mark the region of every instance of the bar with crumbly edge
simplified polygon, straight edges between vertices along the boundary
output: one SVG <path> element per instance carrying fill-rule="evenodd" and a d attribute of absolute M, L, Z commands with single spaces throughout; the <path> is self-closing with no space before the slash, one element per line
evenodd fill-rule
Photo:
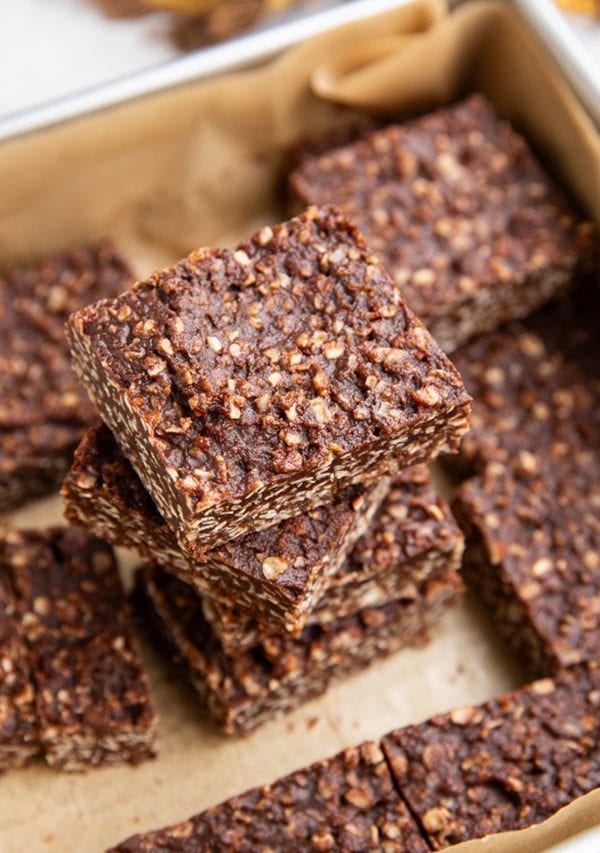
<path fill-rule="evenodd" d="M 233 250 L 200 249 L 170 269 L 155 274 L 120 297 L 89 306 L 73 314 L 68 325 L 74 364 L 100 411 L 182 547 L 197 556 L 222 543 L 293 516 L 328 501 L 343 488 L 358 481 L 366 483 L 456 447 L 467 426 L 469 400 L 456 370 L 405 304 L 401 294 L 353 226 L 333 208 L 313 208 L 285 224 L 265 228 Z"/>
<path fill-rule="evenodd" d="M 331 576 L 323 593 L 307 620 L 308 625 L 326 625 L 346 616 L 351 616 L 366 608 L 375 608 L 399 599 L 407 600 L 417 596 L 418 586 L 428 577 L 445 568 L 459 569 L 463 550 L 463 537 L 446 503 L 435 493 L 427 466 L 415 466 L 394 477 L 391 487 L 366 532 L 358 541 L 348 557 L 336 573 Z M 240 610 L 208 599 L 203 599 L 204 614 L 228 655 L 257 644 L 274 632 L 263 630 L 254 617 L 248 620 Z"/>
<path fill-rule="evenodd" d="M 467 534 L 465 575 L 487 603 L 498 628 L 536 675 L 553 673 L 556 669 L 600 656 L 600 361 L 595 309 L 600 299 L 595 286 L 575 292 L 570 299 L 549 307 L 524 323 L 515 323 L 498 332 L 470 343 L 455 355 L 473 397 L 473 431 L 464 438 L 462 471 L 473 475 L 457 489 L 453 507 Z"/>
<path fill-rule="evenodd" d="M 429 849 L 404 803 L 395 790 L 383 753 L 375 742 L 366 742 L 357 747 L 347 749 L 337 755 L 285 776 L 272 784 L 253 789 L 201 813 L 178 825 L 134 836 L 112 848 L 108 853 L 146 853 L 157 850 L 176 849 L 191 851 L 213 850 L 249 853 L 257 850 L 358 851 L 382 850 L 386 853 L 426 853 Z"/>
<path fill-rule="evenodd" d="M 308 158 L 290 175 L 290 192 L 298 205 L 335 203 L 359 226 L 372 248 L 401 287 L 411 308 L 424 322 L 447 353 L 475 335 L 486 332 L 511 319 L 523 317 L 567 285 L 581 269 L 598 268 L 597 231 L 547 173 L 521 134 L 498 115 L 492 105 L 483 95 L 475 95 L 412 120 L 380 129 L 350 144 Z"/>
<path fill-rule="evenodd" d="M 32 761 L 39 752 L 38 728 L 35 707 L 35 698 L 28 653 L 21 629 L 18 601 L 7 574 L 3 569 L 0 574 L 0 772 L 24 766 Z"/>
<path fill-rule="evenodd" d="M 155 755 L 156 718 L 151 705 L 147 681 L 133 636 L 125 597 L 111 547 L 81 531 L 64 528 L 51 528 L 42 530 L 9 530 L 0 537 L 0 561 L 3 570 L 10 576 L 19 601 L 23 634 L 28 650 L 31 673 L 35 688 L 35 703 L 42 749 L 49 764 L 63 770 L 84 770 L 90 767 L 126 761 L 136 763 Z"/>
<path fill-rule="evenodd" d="M 397 730 L 383 738 L 382 747 L 403 797 L 435 850 L 496 833 L 525 828 L 543 821 L 573 800 L 600 786 L 600 666 L 596 660 L 561 672 L 554 679 L 546 678 L 477 706 L 469 706 L 435 716 L 426 722 Z"/>
<path fill-rule="evenodd" d="M 407 645 L 419 645 L 427 639 L 427 631 L 462 595 L 462 582 L 453 567 L 438 570 L 408 592 L 406 597 L 377 608 L 367 608 L 355 614 L 324 625 L 308 625 L 298 639 L 280 636 L 267 637 L 250 650 L 228 656 L 204 616 L 202 600 L 190 586 L 156 566 L 145 566 L 138 573 L 138 602 L 153 623 L 158 637 L 171 649 L 204 708 L 225 734 L 245 734 L 274 717 L 325 691 L 333 681 L 351 674 Z"/>
<path fill-rule="evenodd" d="M 110 431 L 104 426 L 88 431 L 76 453 L 73 466 L 64 483 L 62 491 L 69 523 L 85 527 L 111 543 L 135 549 L 144 557 L 160 563 L 225 607 L 235 605 L 268 631 L 288 631 L 298 633 L 359 537 L 364 533 L 387 491 L 389 482 L 386 478 L 371 487 L 349 486 L 330 503 L 307 512 L 300 516 L 226 544 L 208 553 L 205 562 L 198 562 L 182 551 L 133 469 L 120 451 Z"/>

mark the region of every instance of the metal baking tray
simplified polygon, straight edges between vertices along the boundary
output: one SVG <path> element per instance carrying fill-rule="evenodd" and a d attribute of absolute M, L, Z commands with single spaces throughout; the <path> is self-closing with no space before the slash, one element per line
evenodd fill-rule
<path fill-rule="evenodd" d="M 558 8 L 552 0 L 513 0 L 525 18 L 544 40 L 580 99 L 600 127 L 600 22 L 592 23 L 586 28 L 581 17 L 581 23 L 577 20 L 580 16 L 570 15 Z"/>
<path fill-rule="evenodd" d="M 345 2 L 328 3 L 318 10 L 307 8 L 294 10 L 259 29 L 246 35 L 169 60 L 138 72 L 55 99 L 38 107 L 12 113 L 0 119 L 0 140 L 36 130 L 146 94 L 257 63 L 267 59 L 285 48 L 343 24 L 364 19 L 407 4 L 410 0 L 345 0 Z"/>

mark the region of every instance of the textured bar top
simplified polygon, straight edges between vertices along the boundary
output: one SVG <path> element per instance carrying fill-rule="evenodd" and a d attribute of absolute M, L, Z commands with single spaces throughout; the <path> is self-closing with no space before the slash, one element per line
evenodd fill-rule
<path fill-rule="evenodd" d="M 74 450 L 85 428 L 96 421 L 97 414 L 71 368 L 64 325 L 71 311 L 99 298 L 115 296 L 131 282 L 131 274 L 125 262 L 110 242 L 104 240 L 0 275 L 0 512 L 57 489 L 68 468 Z"/>
<path fill-rule="evenodd" d="M 64 770 L 84 770 L 97 765 L 127 761 L 135 763 L 155 755 L 156 719 L 150 701 L 147 681 L 133 636 L 127 604 L 111 547 L 81 531 L 58 527 L 45 529 L 7 531 L 0 538 L 0 569 L 10 578 L 16 593 L 21 631 L 26 644 L 31 679 L 35 692 L 35 713 L 41 747 L 49 764 Z"/>
<path fill-rule="evenodd" d="M 368 742 L 284 777 L 273 784 L 254 789 L 193 817 L 181 824 L 130 838 L 112 849 L 112 853 L 146 853 L 159 850 L 182 851 L 189 853 L 212 850 L 246 853 L 281 850 L 328 851 L 385 851 L 391 853 L 426 853 L 429 849 L 403 802 L 396 793 L 381 749 L 376 743 Z"/>
<path fill-rule="evenodd" d="M 307 158 L 290 177 L 291 190 L 301 205 L 335 203 L 360 227 L 369 243 L 402 288 L 409 305 L 428 326 L 440 344 L 449 351 L 473 335 L 492 329 L 508 319 L 526 315 L 569 281 L 575 268 L 597 263 L 593 253 L 598 240 L 593 224 L 585 220 L 536 159 L 524 138 L 508 122 L 501 120 L 491 103 L 479 94 L 405 123 L 379 129 L 353 143 Z"/>
<path fill-rule="evenodd" d="M 475 707 L 471 706 L 436 716 L 421 724 L 407 727 L 385 736 L 382 745 L 402 794 L 435 849 L 494 833 L 523 828 L 542 821 L 566 804 L 600 785 L 600 668 L 597 661 L 562 672 L 556 679 L 544 679 Z"/>
<path fill-rule="evenodd" d="M 115 296 L 131 282 L 132 275 L 125 262 L 110 242 L 98 242 L 23 268 L 15 269 L 0 277 L 0 422 L 0 428 L 24 426 L 40 420 L 73 420 L 85 424 L 93 420 L 93 409 L 71 368 L 63 325 L 71 312 L 101 298 Z"/>
<path fill-rule="evenodd" d="M 35 696 L 31 677 L 28 651 L 22 635 L 18 603 L 7 572 L 1 571 L 0 576 L 0 772 L 27 764 L 39 751 L 38 725 L 35 710 Z"/>
<path fill-rule="evenodd" d="M 393 470 L 455 447 L 465 429 L 469 402 L 459 376 L 420 322 L 406 308 L 399 289 L 373 257 L 355 228 L 332 208 L 312 209 L 285 224 L 266 228 L 234 250 L 199 250 L 172 268 L 156 274 L 116 299 L 98 303 L 73 314 L 69 324 L 74 362 L 98 407 L 183 547 L 209 547 L 323 502 L 345 484 Z"/>

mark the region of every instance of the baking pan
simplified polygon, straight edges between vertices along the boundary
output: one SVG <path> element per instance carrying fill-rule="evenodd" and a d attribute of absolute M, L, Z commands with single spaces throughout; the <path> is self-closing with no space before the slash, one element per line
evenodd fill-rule
<path fill-rule="evenodd" d="M 355 22 L 406 4 L 409 0 L 345 0 L 345 2 L 327 3 L 325 8 L 317 11 L 304 9 L 291 10 L 285 16 L 278 16 L 275 22 L 256 31 L 176 58 L 158 65 L 50 102 L 42 106 L 10 114 L 0 120 L 0 140 L 35 130 L 137 97 L 191 81 L 223 73 L 264 61 L 285 48 L 345 23 Z"/>
<path fill-rule="evenodd" d="M 446 17 L 442 0 L 418 0 L 380 15 L 328 31 L 256 68 L 178 86 L 5 141 L 0 146 L 0 264 L 7 264 L 104 234 L 115 237 L 142 276 L 200 245 L 229 245 L 263 224 L 285 218 L 279 189 L 290 147 L 345 126 L 361 109 L 391 114 L 430 108 L 477 88 L 493 100 L 500 112 L 524 130 L 585 208 L 600 222 L 600 137 L 540 42 L 507 3 L 473 2 Z M 240 740 L 218 736 L 166 661 L 144 645 L 144 653 L 161 722 L 158 760 L 135 767 L 114 767 L 74 776 L 55 773 L 41 763 L 0 777 L 0 850 L 4 853 L 96 853 L 130 834 L 184 819 L 202 809 L 360 741 L 466 703 L 478 703 L 525 680 L 518 663 L 500 642 L 478 603 L 469 597 L 434 628 L 429 646 L 406 650 L 333 687 L 324 695 Z M 473 853 L 527 850 L 538 853 L 600 823 L 600 790 L 568 806 L 543 825 L 466 845 Z M 61 517 L 61 502 L 56 497 L 27 507 L 5 520 L 23 527 L 57 522 Z M 590 850 L 600 849 L 600 830 L 584 840 Z M 122 563 L 126 580 L 135 561 L 126 554 Z"/>
<path fill-rule="evenodd" d="M 563 72 L 596 122 L 600 127 L 600 52 L 595 54 L 592 47 L 580 36 L 571 25 L 565 12 L 560 10 L 552 0 L 512 0 L 534 29 L 538 31 L 560 65 Z"/>

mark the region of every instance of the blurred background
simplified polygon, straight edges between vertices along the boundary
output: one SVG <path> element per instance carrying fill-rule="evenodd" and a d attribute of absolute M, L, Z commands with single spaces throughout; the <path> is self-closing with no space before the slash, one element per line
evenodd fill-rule
<path fill-rule="evenodd" d="M 121 84 L 109 100 L 117 100 L 162 86 L 260 60 L 278 49 L 351 17 L 401 5 L 407 0 L 224 0 L 2 0 L 0 7 L 0 70 L 3 82 L 0 91 L 0 122 L 78 93 L 96 91 L 95 97 L 79 105 L 81 109 L 105 105 L 97 89 L 106 84 Z M 600 0 L 514 0 L 574 75 L 591 74 L 600 92 Z M 450 0 L 451 6 L 461 0 Z"/>

